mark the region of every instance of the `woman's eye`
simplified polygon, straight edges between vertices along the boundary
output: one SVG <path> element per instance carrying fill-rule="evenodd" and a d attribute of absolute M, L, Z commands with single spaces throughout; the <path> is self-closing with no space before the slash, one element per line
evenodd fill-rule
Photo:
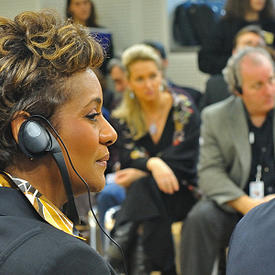
<path fill-rule="evenodd" d="M 96 118 L 101 115 L 101 112 L 96 112 L 98 113 L 93 113 L 86 116 L 89 120 L 94 121 L 98 120 Z"/>
<path fill-rule="evenodd" d="M 136 80 L 138 82 L 142 82 L 143 80 L 143 78 L 141 77 L 137 77 Z"/>

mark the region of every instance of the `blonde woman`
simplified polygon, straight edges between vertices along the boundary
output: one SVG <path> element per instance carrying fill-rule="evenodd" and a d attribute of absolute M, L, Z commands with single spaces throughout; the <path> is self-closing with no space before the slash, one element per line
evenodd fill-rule
<path fill-rule="evenodd" d="M 114 111 L 115 127 L 119 134 L 118 145 L 120 153 L 121 168 L 127 168 L 117 172 L 116 181 L 120 184 L 127 187 L 127 194 L 126 199 L 118 216 L 113 232 L 113 236 L 123 247 L 127 256 L 135 259 L 130 266 L 130 274 L 147 274 L 152 270 L 159 270 L 164 274 L 176 274 L 174 262 L 173 243 L 170 228 L 172 222 L 184 218 L 196 200 L 186 186 L 196 181 L 196 168 L 198 152 L 199 124 L 199 116 L 190 99 L 184 95 L 179 95 L 167 89 L 163 80 L 161 62 L 159 57 L 151 47 L 143 45 L 134 45 L 123 53 L 122 60 L 128 75 L 129 90 L 125 92 L 123 100 L 119 108 Z M 115 247 L 111 246 L 109 250 L 109 256 L 114 264 L 119 264 L 119 254 Z M 131 246 L 138 240 L 138 254 L 130 255 Z M 138 232 L 142 239 L 136 238 Z"/>

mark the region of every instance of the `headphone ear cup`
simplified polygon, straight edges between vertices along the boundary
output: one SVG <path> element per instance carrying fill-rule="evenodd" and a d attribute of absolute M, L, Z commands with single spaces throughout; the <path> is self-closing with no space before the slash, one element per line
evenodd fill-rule
<path fill-rule="evenodd" d="M 42 126 L 36 121 L 32 120 L 27 120 L 22 123 L 22 124 L 19 130 L 18 139 L 18 143 L 21 150 L 27 157 L 32 158 L 33 158 L 41 156 L 47 152 L 51 146 L 52 142 L 51 140 L 51 136 L 47 129 L 46 129 Z"/>
<path fill-rule="evenodd" d="M 239 85 L 235 87 L 235 90 L 240 94 L 242 94 L 242 89 Z"/>

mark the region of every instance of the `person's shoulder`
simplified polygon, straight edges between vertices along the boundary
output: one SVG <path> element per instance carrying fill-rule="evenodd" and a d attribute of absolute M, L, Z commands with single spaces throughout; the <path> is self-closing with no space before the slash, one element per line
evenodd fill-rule
<path fill-rule="evenodd" d="M 83 241 L 62 231 L 57 229 L 50 225 L 41 221 L 32 219 L 16 217 L 2 217 L 1 222 L 5 222 L 6 225 L 0 226 L 1 231 L 8 232 L 6 237 L 4 236 L 0 238 L 1 254 L 4 255 L 0 270 L 0 274 L 5 274 L 4 271 L 9 270 L 13 275 L 20 271 L 20 274 L 108 274 L 113 274 L 112 269 L 99 254 Z M 9 238 L 10 242 L 6 242 L 7 238 Z M 12 227 L 12 224 L 17 225 Z M 19 228 L 16 231 L 15 227 Z"/>
<path fill-rule="evenodd" d="M 219 115 L 223 115 L 223 114 L 227 115 L 228 111 L 229 110 L 236 99 L 236 97 L 232 95 L 228 98 L 219 102 L 212 104 L 208 106 L 203 109 L 202 114 L 204 116 L 211 116 L 215 117 Z"/>
<path fill-rule="evenodd" d="M 273 229 L 275 225 L 275 199 L 272 199 L 272 200 L 266 203 L 264 203 L 254 208 L 247 213 L 241 220 L 236 227 L 236 230 L 239 231 L 245 230 L 246 231 L 253 231 L 253 235 L 260 232 L 265 232 L 270 231 L 268 232 L 274 231 Z M 274 238 L 275 240 L 275 235 Z"/>
<path fill-rule="evenodd" d="M 174 104 L 178 105 L 179 104 L 181 105 L 183 103 L 188 105 L 192 105 L 192 100 L 190 95 L 184 92 L 183 93 L 183 89 L 180 93 L 177 89 L 173 88 L 169 88 L 169 91 L 173 97 L 174 103 Z"/>
<path fill-rule="evenodd" d="M 61 273 L 57 274 L 100 274 L 115 274 L 115 273 L 108 263 L 92 248 L 83 241 L 69 235 L 65 233 L 61 232 L 62 236 L 55 237 L 51 234 L 45 234 L 45 237 L 49 238 L 52 249 L 49 247 L 51 251 L 47 261 L 48 263 L 44 265 L 44 269 L 42 274 L 56 274 L 54 273 L 58 268 Z"/>
<path fill-rule="evenodd" d="M 207 81 L 207 84 L 209 84 L 213 85 L 219 83 L 217 84 L 221 83 L 226 85 L 226 83 L 222 74 L 218 74 L 214 75 L 211 75 Z"/>
<path fill-rule="evenodd" d="M 219 24 L 224 25 L 233 25 L 231 24 L 236 25 L 240 25 L 245 23 L 245 20 L 242 18 L 237 17 L 233 16 L 225 16 L 221 17 L 219 21 L 218 20 Z"/>
<path fill-rule="evenodd" d="M 263 274 L 274 274 L 275 264 L 275 249 L 274 245 L 275 239 L 274 231 L 275 223 L 275 201 L 274 199 L 258 206 L 249 211 L 240 221 L 235 228 L 230 240 L 230 244 L 227 267 L 227 275 L 240 274 L 246 275 Z"/>

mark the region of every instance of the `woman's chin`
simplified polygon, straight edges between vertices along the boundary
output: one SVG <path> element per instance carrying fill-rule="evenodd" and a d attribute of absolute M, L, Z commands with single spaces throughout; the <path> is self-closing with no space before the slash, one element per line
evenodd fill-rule
<path fill-rule="evenodd" d="M 105 176 L 103 176 L 102 179 L 98 180 L 96 184 L 90 185 L 90 188 L 92 192 L 98 192 L 102 191 L 102 190 L 105 186 Z"/>

